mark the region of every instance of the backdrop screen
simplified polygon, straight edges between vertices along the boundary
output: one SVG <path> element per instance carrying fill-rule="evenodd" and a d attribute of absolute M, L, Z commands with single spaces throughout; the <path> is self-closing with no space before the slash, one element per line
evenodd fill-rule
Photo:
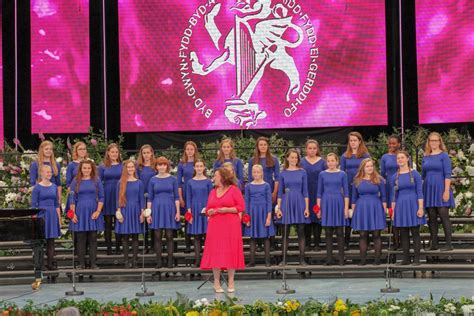
<path fill-rule="evenodd" d="M 419 119 L 420 123 L 474 122 L 474 0 L 417 0 L 416 5 L 416 16 L 418 80 Z"/>
<path fill-rule="evenodd" d="M 153 0 L 143 1 L 119 0 L 119 17 L 121 128 L 124 132 L 235 129 L 254 128 L 285 128 L 364 125 L 387 125 L 385 7 L 383 0 L 249 0 L 238 2 L 234 0 Z"/>
<path fill-rule="evenodd" d="M 0 38 L 0 149 L 4 149 L 4 127 L 3 106 L 3 58 L 2 54 L 3 50 L 2 43 L 2 38 Z M 3 11 L 3 0 L 0 0 L 0 34 L 2 34 Z"/>
<path fill-rule="evenodd" d="M 80 133 L 88 131 L 90 123 L 90 114 L 89 43 L 89 0 L 31 0 L 31 77 L 32 133 Z"/>

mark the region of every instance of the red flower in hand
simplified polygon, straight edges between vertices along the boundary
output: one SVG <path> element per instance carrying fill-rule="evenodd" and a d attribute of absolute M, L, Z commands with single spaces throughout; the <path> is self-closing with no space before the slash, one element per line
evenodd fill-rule
<path fill-rule="evenodd" d="M 244 214 L 242 217 L 242 221 L 245 225 L 246 224 L 250 223 L 251 219 L 251 216 L 248 214 Z"/>
<path fill-rule="evenodd" d="M 193 217 L 191 212 L 186 212 L 184 216 L 185 220 L 185 221 L 190 222 L 193 218 Z"/>
<path fill-rule="evenodd" d="M 74 218 L 75 214 L 75 212 L 71 209 L 67 211 L 67 217 L 72 220 Z"/>
<path fill-rule="evenodd" d="M 320 207 L 316 204 L 315 206 L 314 204 L 313 211 L 316 215 L 319 213 L 320 213 Z"/>
<path fill-rule="evenodd" d="M 390 218 L 393 218 L 393 209 L 392 208 L 388 208 L 388 214 Z"/>

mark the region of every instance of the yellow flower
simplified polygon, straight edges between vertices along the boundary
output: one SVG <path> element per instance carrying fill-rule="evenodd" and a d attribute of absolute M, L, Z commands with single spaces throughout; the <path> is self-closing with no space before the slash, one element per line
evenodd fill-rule
<path fill-rule="evenodd" d="M 210 312 L 209 315 L 210 316 L 218 316 L 220 315 L 220 311 L 218 310 L 214 310 Z"/>
<path fill-rule="evenodd" d="M 357 311 L 353 311 L 351 314 L 351 316 L 361 316 L 361 311 L 359 310 L 355 310 Z"/>
<path fill-rule="evenodd" d="M 228 316 L 228 313 L 227 312 L 223 312 L 222 315 L 223 316 Z"/>
<path fill-rule="evenodd" d="M 190 311 L 188 312 L 187 312 L 185 316 L 199 316 L 200 314 L 199 312 L 195 311 Z"/>
<path fill-rule="evenodd" d="M 347 307 L 342 299 L 338 299 L 337 301 L 336 299 L 335 306 L 335 311 L 340 312 L 345 312 L 347 309 Z"/>

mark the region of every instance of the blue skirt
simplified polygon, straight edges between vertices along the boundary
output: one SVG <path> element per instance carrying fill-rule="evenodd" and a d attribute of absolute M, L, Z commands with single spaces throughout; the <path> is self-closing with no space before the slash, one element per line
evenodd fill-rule
<path fill-rule="evenodd" d="M 281 224 L 308 224 L 312 222 L 308 216 L 308 218 L 304 217 L 305 203 L 304 196 L 299 192 L 295 191 L 291 191 L 283 196 L 281 204 L 282 219 L 277 219 L 276 223 Z"/>
<path fill-rule="evenodd" d="M 450 188 L 450 196 L 448 201 L 444 202 L 442 198 L 444 191 L 444 176 L 441 174 L 430 174 L 432 175 L 427 175 L 423 183 L 423 189 L 424 205 L 426 208 L 433 207 L 445 207 L 454 208 L 455 206 L 452 190 Z"/>
<path fill-rule="evenodd" d="M 193 221 L 192 219 L 192 224 L 188 223 L 187 224 L 187 234 L 192 235 L 199 235 L 206 234 L 207 230 L 207 224 L 208 220 L 206 216 L 202 214 L 201 213 L 202 209 L 206 207 L 206 203 L 197 201 L 199 202 L 194 202 L 191 206 L 191 210 Z"/>
<path fill-rule="evenodd" d="M 176 212 L 176 206 L 174 200 L 160 197 L 161 198 L 155 198 L 152 203 L 152 223 L 149 225 L 150 229 L 180 229 L 181 224 L 175 220 Z"/>
<path fill-rule="evenodd" d="M 338 193 L 339 194 L 324 194 L 321 200 L 321 225 L 325 227 L 332 227 L 349 226 L 349 220 L 345 219 L 344 208 L 344 199 L 343 195 Z"/>
<path fill-rule="evenodd" d="M 102 213 L 104 215 L 115 215 L 116 209 L 116 183 L 111 183 L 113 184 L 106 183 L 104 186 L 104 205 Z"/>
<path fill-rule="evenodd" d="M 357 200 L 351 223 L 352 229 L 359 231 L 368 231 L 381 230 L 386 227 L 386 217 L 381 200 L 377 197 L 361 197 Z"/>
<path fill-rule="evenodd" d="M 61 236 L 60 226 L 59 221 L 59 219 L 57 215 L 56 208 L 53 206 L 41 206 L 39 207 L 43 210 L 39 213 L 38 214 L 38 218 L 44 218 L 45 231 L 45 235 L 46 239 L 55 238 L 57 238 Z"/>
<path fill-rule="evenodd" d="M 265 225 L 268 214 L 267 204 L 263 203 L 259 204 L 255 203 L 256 204 L 251 204 L 250 209 L 246 211 L 251 216 L 250 226 L 244 225 L 243 235 L 253 238 L 267 238 L 275 235 L 275 230 L 272 218 L 270 220 L 270 224 L 267 228 Z"/>
<path fill-rule="evenodd" d="M 96 201 L 90 200 L 86 200 L 77 202 L 75 212 L 79 223 L 72 223 L 72 219 L 69 225 L 69 229 L 76 232 L 95 231 L 104 231 L 104 223 L 103 216 L 100 215 L 96 220 L 92 220 L 91 216 L 97 210 L 97 205 Z"/>
<path fill-rule="evenodd" d="M 414 195 L 401 195 L 397 198 L 395 207 L 394 212 L 394 227 L 414 227 L 426 224 L 426 217 L 423 215 L 421 218 L 417 216 L 418 206 L 418 201 L 417 196 L 413 194 Z"/>
<path fill-rule="evenodd" d="M 143 223 L 140 223 L 140 219 L 141 211 L 140 205 L 137 203 L 127 203 L 125 207 L 120 209 L 124 219 L 121 224 L 117 219 L 115 222 L 115 234 L 142 234 L 144 230 L 143 227 Z"/>

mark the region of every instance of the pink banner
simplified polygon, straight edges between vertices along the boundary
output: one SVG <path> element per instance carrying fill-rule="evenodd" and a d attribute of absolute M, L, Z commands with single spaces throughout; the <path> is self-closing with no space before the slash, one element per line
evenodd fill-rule
<path fill-rule="evenodd" d="M 119 0 L 120 79 L 121 87 L 121 128 L 123 132 L 289 128 L 366 125 L 387 125 L 385 1 L 375 0 L 356 1 L 312 0 L 249 0 L 237 2 L 228 0 L 189 0 L 185 1 L 165 0 L 153 0 L 141 1 Z"/>
<path fill-rule="evenodd" d="M 88 131 L 90 124 L 90 84 L 89 71 L 90 67 L 89 56 L 89 0 L 31 0 L 31 91 L 32 113 L 32 133 L 84 133 Z"/>
<path fill-rule="evenodd" d="M 422 124 L 431 123 L 474 122 L 474 0 L 416 0 L 417 55 L 419 120 Z"/>
<path fill-rule="evenodd" d="M 3 35 L 1 39 L 0 37 L 0 150 L 4 148 L 4 126 L 3 105 L 3 46 L 2 48 L 3 43 L 2 38 L 3 40 Z M 3 0 L 0 0 L 0 34 L 4 34 L 2 33 L 3 13 Z"/>

